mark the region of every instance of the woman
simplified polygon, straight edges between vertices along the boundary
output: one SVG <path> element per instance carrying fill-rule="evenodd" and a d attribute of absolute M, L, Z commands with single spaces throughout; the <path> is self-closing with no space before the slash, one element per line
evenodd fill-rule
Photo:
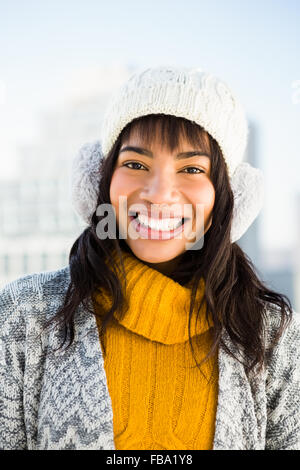
<path fill-rule="evenodd" d="M 198 69 L 156 67 L 134 74 L 116 94 L 105 115 L 100 141 L 84 146 L 75 160 L 72 191 L 75 208 L 88 225 L 72 246 L 68 266 L 56 271 L 27 275 L 9 284 L 2 290 L 0 299 L 2 354 L 0 448 L 15 449 L 300 449 L 300 384 L 299 375 L 300 331 L 299 320 L 286 297 L 267 288 L 258 277 L 250 260 L 236 243 L 258 214 L 262 203 L 262 172 L 242 161 L 247 139 L 247 123 L 241 106 L 224 82 Z"/>

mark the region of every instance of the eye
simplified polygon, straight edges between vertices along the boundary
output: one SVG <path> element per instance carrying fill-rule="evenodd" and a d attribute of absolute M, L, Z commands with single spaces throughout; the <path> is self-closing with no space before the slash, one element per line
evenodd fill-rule
<path fill-rule="evenodd" d="M 127 162 L 122 165 L 130 169 L 140 169 L 138 168 L 131 168 L 127 165 L 137 165 L 141 166 L 145 168 L 143 165 L 137 162 Z"/>
<path fill-rule="evenodd" d="M 136 168 L 129 167 L 129 165 L 137 165 L 140 167 L 141 167 L 145 168 L 146 167 L 138 162 L 127 162 L 122 165 L 130 169 L 137 170 L 141 169 L 139 168 L 134 167 Z M 196 172 L 188 172 L 188 174 L 198 174 L 205 173 L 205 171 L 197 167 L 188 167 L 182 170 L 183 172 L 186 170 L 199 170 Z"/>
<path fill-rule="evenodd" d="M 206 173 L 205 172 L 205 171 L 197 167 L 188 167 L 184 169 L 181 171 L 188 170 L 198 170 L 198 172 Z M 193 172 L 191 173 L 187 173 L 190 174 L 198 174 L 200 173 Z"/>

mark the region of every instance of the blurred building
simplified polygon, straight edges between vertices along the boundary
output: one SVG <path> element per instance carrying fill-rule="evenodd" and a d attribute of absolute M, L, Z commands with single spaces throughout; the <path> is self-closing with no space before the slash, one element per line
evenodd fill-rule
<path fill-rule="evenodd" d="M 40 126 L 39 139 L 31 145 L 19 147 L 18 173 L 14 179 L 0 181 L 0 287 L 8 282 L 24 275 L 24 274 L 58 269 L 68 264 L 68 258 L 71 247 L 86 225 L 79 218 L 72 207 L 70 194 L 70 172 L 73 158 L 83 144 L 99 139 L 100 126 L 107 103 L 113 91 L 133 70 L 132 66 L 125 67 L 111 66 L 113 68 L 92 70 L 82 73 L 79 78 L 70 81 L 70 88 L 66 97 L 56 108 L 49 110 L 40 116 Z"/>
<path fill-rule="evenodd" d="M 297 214 L 296 212 L 297 222 L 297 227 L 296 242 L 295 249 L 293 254 L 294 276 L 294 287 L 295 301 L 295 305 L 296 311 L 300 313 L 300 193 L 298 193 L 296 197 L 296 206 Z"/>
<path fill-rule="evenodd" d="M 291 301 L 293 308 L 297 310 L 297 303 L 295 285 L 296 273 L 294 269 L 294 255 L 293 250 L 285 250 L 277 251 L 271 250 L 265 252 L 263 260 L 263 268 L 262 270 L 264 279 L 271 289 L 282 294 L 285 294 Z"/>
<path fill-rule="evenodd" d="M 259 270 L 262 268 L 262 256 L 259 234 L 262 218 L 261 212 L 243 236 L 238 240 L 238 244 L 245 252 L 249 256 L 255 267 Z M 253 121 L 249 120 L 249 136 L 245 160 L 249 163 L 256 168 L 262 169 L 260 162 L 259 155 L 259 130 Z"/>
<path fill-rule="evenodd" d="M 43 181 L 35 178 L 29 180 L 6 181 L 2 182 L 0 188 L 0 286 L 24 274 L 55 269 L 67 264 L 69 250 L 82 228 L 79 218 L 71 208 L 68 200 L 65 179 L 51 178 Z"/>
<path fill-rule="evenodd" d="M 257 218 L 238 242 L 239 245 L 249 257 L 253 263 L 260 278 L 270 289 L 285 295 L 289 298 L 294 309 L 299 309 L 299 299 L 296 298 L 295 283 L 295 279 L 296 273 L 294 263 L 295 258 L 293 250 L 287 250 L 275 251 L 261 248 L 259 233 L 262 225 L 262 214 L 260 213 Z M 247 148 L 246 160 L 253 166 L 262 169 L 261 165 L 262 161 L 259 154 L 259 128 L 252 122 L 249 123 L 249 142 Z M 300 212 L 298 218 L 300 221 Z M 299 228 L 299 236 L 300 234 L 300 226 Z"/>

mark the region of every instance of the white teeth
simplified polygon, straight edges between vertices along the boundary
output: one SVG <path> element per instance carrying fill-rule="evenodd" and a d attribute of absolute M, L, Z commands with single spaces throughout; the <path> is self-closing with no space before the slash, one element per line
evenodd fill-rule
<path fill-rule="evenodd" d="M 141 224 L 156 230 L 166 231 L 175 229 L 181 225 L 182 218 L 176 218 L 156 219 L 156 220 L 148 218 L 148 217 L 142 214 L 138 214 L 137 218 Z"/>

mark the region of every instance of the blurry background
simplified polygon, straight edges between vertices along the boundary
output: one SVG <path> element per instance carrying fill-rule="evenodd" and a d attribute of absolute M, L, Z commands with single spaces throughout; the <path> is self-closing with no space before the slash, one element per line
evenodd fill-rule
<path fill-rule="evenodd" d="M 85 226 L 71 207 L 69 182 L 71 161 L 82 144 L 98 139 L 102 116 L 108 101 L 115 89 L 138 68 L 159 65 L 177 65 L 201 67 L 225 80 L 245 106 L 250 126 L 250 138 L 246 157 L 250 163 L 265 171 L 265 205 L 257 220 L 239 242 L 255 264 L 261 277 L 270 287 L 288 295 L 294 308 L 300 312 L 300 65 L 299 57 L 300 39 L 300 0 L 290 0 L 140 0 L 58 0 L 47 1 L 27 0 L 0 0 L 0 286 L 24 274 L 61 268 L 68 263 L 68 253 L 73 243 Z"/>

